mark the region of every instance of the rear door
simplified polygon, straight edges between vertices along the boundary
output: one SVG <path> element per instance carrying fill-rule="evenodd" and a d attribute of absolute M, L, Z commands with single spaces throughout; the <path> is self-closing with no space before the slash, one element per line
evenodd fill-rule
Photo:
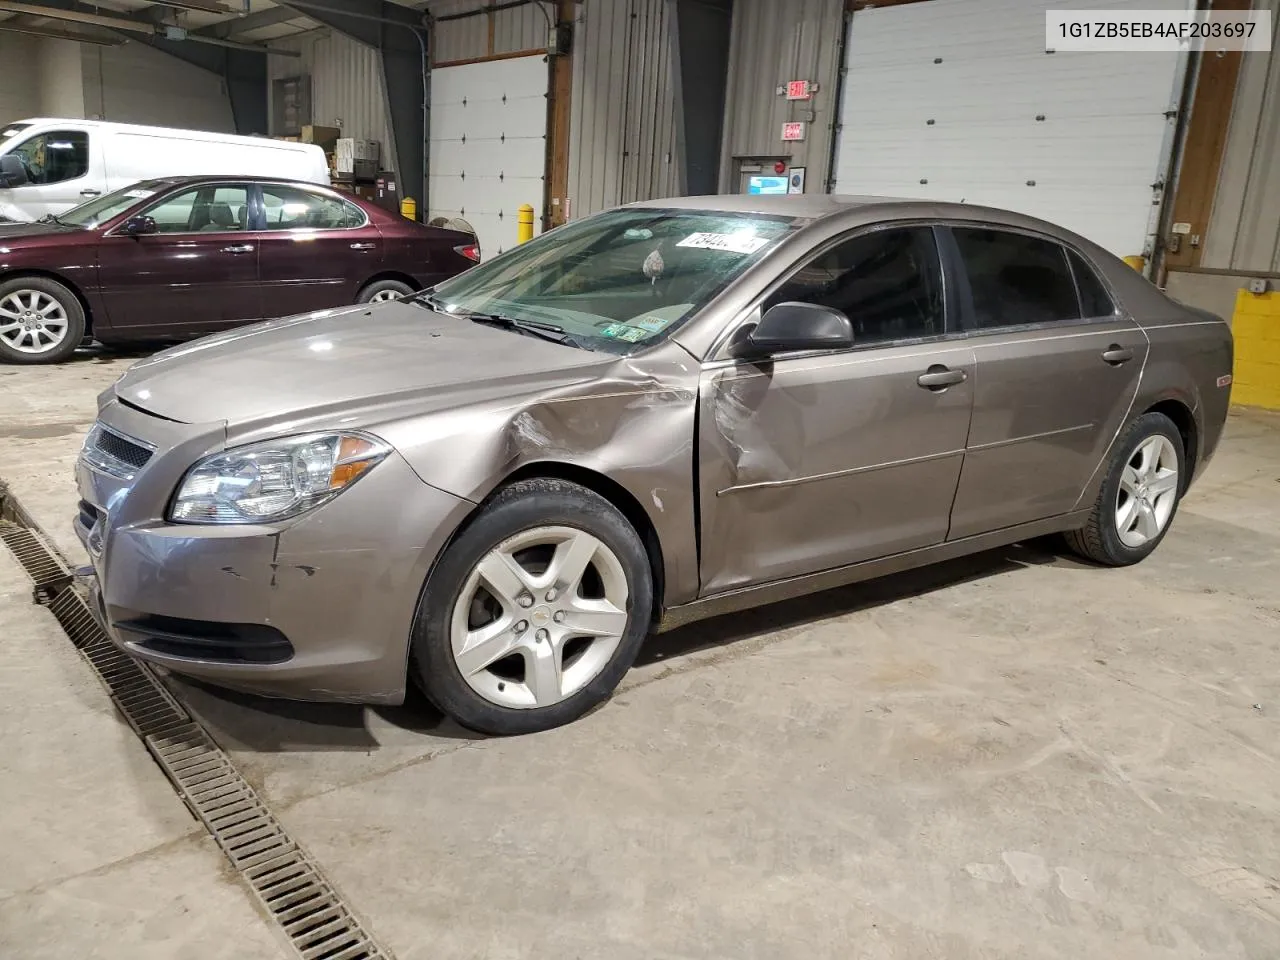
<path fill-rule="evenodd" d="M 1035 234 L 976 226 L 956 226 L 944 233 L 964 301 L 963 315 L 977 363 L 973 418 L 952 516 L 949 540 L 1070 512 L 1130 411 L 1147 353 L 1147 337 L 1132 318 L 1122 315 L 1096 272 L 1078 252 Z"/>
<path fill-rule="evenodd" d="M 382 237 L 360 207 L 332 193 L 285 185 L 262 184 L 255 237 L 259 247 L 259 264 L 264 308 L 268 316 L 275 317 L 353 304 L 361 286 L 377 272 L 382 258 Z"/>
<path fill-rule="evenodd" d="M 263 316 L 258 289 L 257 244 L 247 229 L 249 194 L 246 184 L 220 183 L 192 187 L 171 193 L 140 213 L 156 220 L 157 233 L 132 238 L 117 228 L 105 235 L 99 245 L 99 277 L 111 327 L 138 336 L 185 336 L 255 320 Z"/>

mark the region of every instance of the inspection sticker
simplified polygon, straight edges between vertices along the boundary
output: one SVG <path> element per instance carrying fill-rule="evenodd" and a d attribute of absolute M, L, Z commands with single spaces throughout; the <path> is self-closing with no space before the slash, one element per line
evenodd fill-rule
<path fill-rule="evenodd" d="M 750 254 L 757 251 L 768 243 L 767 239 L 744 233 L 727 234 L 713 233 L 694 233 L 679 242 L 678 247 L 720 250 L 743 254 Z"/>
<path fill-rule="evenodd" d="M 621 323 L 615 323 L 604 327 L 601 331 L 602 336 L 634 343 L 639 341 L 650 335 L 651 331 Z"/>

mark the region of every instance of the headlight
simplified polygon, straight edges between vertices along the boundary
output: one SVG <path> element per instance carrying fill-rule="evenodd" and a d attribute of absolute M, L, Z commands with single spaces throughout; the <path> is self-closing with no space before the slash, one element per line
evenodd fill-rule
<path fill-rule="evenodd" d="M 212 524 L 264 523 L 292 518 L 331 499 L 383 459 L 391 448 L 376 438 L 354 433 L 314 434 L 279 439 L 232 449 L 200 460 L 186 474 L 169 511 L 169 520 L 176 522 Z"/>

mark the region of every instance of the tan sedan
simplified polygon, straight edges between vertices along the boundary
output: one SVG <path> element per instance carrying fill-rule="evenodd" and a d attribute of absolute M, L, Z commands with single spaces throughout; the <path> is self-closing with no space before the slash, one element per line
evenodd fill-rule
<path fill-rule="evenodd" d="M 1104 565 L 1141 561 L 1167 533 L 1180 497 L 1216 450 L 1229 402 L 1233 341 L 1222 319 L 1178 305 L 1117 259 L 1081 237 L 1024 216 L 968 206 L 817 196 L 688 198 L 626 206 L 564 226 L 421 294 L 398 300 L 274 321 L 177 347 L 135 366 L 107 393 L 77 469 L 82 500 L 76 524 L 96 568 L 96 607 L 113 640 L 133 656 L 231 687 L 296 698 L 399 703 L 411 681 L 462 724 L 495 734 L 537 731 L 573 720 L 609 696 L 653 630 L 1058 531 L 1077 552 Z"/>

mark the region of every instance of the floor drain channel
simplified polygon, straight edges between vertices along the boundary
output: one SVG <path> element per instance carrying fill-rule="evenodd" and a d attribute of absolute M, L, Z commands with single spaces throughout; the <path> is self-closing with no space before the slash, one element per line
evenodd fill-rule
<path fill-rule="evenodd" d="M 17 519 L 0 519 L 0 537 L 34 581 L 37 593 L 105 685 L 118 709 L 174 784 L 183 801 L 202 822 L 304 960 L 389 960 L 391 955 L 366 933 L 312 860 L 295 843 L 200 724 L 168 692 L 149 668 L 118 650 L 91 614 L 87 601 L 72 584 L 68 569 L 55 550 L 8 500 L 6 513 Z"/>

